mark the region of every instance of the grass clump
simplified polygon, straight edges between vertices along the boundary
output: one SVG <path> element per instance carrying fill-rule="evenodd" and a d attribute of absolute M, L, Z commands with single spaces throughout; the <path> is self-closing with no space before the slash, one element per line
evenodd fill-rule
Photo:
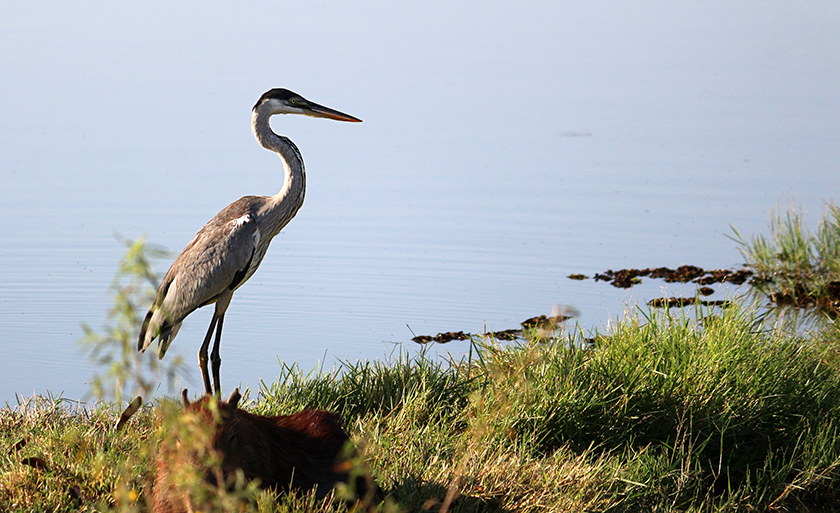
<path fill-rule="evenodd" d="M 346 367 L 342 372 L 264 390 L 260 405 L 336 406 L 365 401 L 346 390 L 386 390 L 386 383 L 412 383 L 397 394 L 376 397 L 370 402 L 380 406 L 347 411 L 354 433 L 363 445 L 381 484 L 405 510 L 510 511 L 737 511 L 745 507 L 761 510 L 806 510 L 827 504 L 840 506 L 836 491 L 840 458 L 840 378 L 837 330 L 799 334 L 783 327 L 765 328 L 755 310 L 734 306 L 718 314 L 698 306 L 697 321 L 664 313 L 629 317 L 597 337 L 597 347 L 584 350 L 581 335 L 503 347 L 492 341 L 476 341 L 473 358 L 438 366 L 425 360 L 396 362 L 391 367 Z M 394 375 L 411 375 L 411 369 L 424 369 L 425 378 L 395 380 Z M 362 375 L 371 385 L 354 388 Z"/>
<path fill-rule="evenodd" d="M 745 503 L 758 509 L 791 507 L 802 502 L 817 505 L 824 499 L 836 500 L 837 467 L 840 462 L 840 405 L 837 400 L 840 382 L 837 360 L 838 339 L 805 338 L 790 332 L 763 328 L 752 311 L 732 307 L 717 317 L 707 317 L 701 323 L 665 314 L 629 318 L 598 338 L 597 348 L 582 351 L 574 337 L 562 343 L 495 352 L 493 375 L 488 391 L 502 390 L 502 400 L 490 399 L 475 417 L 487 417 L 502 404 L 506 410 L 493 434 L 501 445 L 512 437 L 538 455 L 565 449 L 602 458 L 612 469 L 613 477 L 608 479 L 611 509 L 691 511 L 697 509 L 736 510 Z M 514 397 L 508 392 L 513 386 L 525 389 Z"/>
<path fill-rule="evenodd" d="M 152 416 L 146 411 L 132 419 L 131 429 L 117 434 L 113 429 L 114 418 L 119 413 L 103 403 L 91 408 L 82 408 L 61 398 L 38 397 L 21 401 L 14 409 L 8 406 L 0 410 L 0 488 L 0 512 L 60 511 L 113 507 L 120 511 L 144 511 L 143 490 L 148 487 L 152 476 L 149 461 L 151 447 L 147 442 L 153 433 Z"/>
<path fill-rule="evenodd" d="M 830 204 L 824 212 L 815 232 L 810 231 L 804 224 L 802 216 L 797 209 L 791 208 L 784 212 L 774 212 L 771 218 L 769 237 L 759 234 L 745 241 L 736 229 L 734 240 L 740 244 L 742 253 L 747 263 L 757 274 L 751 284 L 777 304 L 798 307 L 815 307 L 834 318 L 840 313 L 840 207 Z"/>
<path fill-rule="evenodd" d="M 255 412 L 265 415 L 275 415 L 298 411 L 305 408 L 317 408 L 331 411 L 343 417 L 359 417 L 369 414 L 393 411 L 407 401 L 422 401 L 423 405 L 415 404 L 421 418 L 428 419 L 441 412 L 451 413 L 464 407 L 468 393 L 472 388 L 471 379 L 464 379 L 421 354 L 411 359 L 402 351 L 395 360 L 344 362 L 330 372 L 312 373 L 305 375 L 294 365 L 283 365 L 277 381 L 263 385 Z"/>

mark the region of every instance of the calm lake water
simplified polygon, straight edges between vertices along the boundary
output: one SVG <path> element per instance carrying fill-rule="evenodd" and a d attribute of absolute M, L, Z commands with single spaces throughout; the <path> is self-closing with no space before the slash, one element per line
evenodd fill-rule
<path fill-rule="evenodd" d="M 646 3 L 524 1 L 487 3 L 480 10 L 450 2 L 261 3 L 214 9 L 203 3 L 4 3 L 0 8 L 0 217 L 0 344 L 0 402 L 46 392 L 82 399 L 97 369 L 78 348 L 84 322 L 99 330 L 113 301 L 108 288 L 124 250 L 113 235 L 146 238 L 177 253 L 217 211 L 244 194 L 275 194 L 282 183 L 279 158 L 258 146 L 250 132 L 250 109 L 263 91 L 285 86 L 312 100 L 362 118 L 362 125 L 288 116 L 273 119 L 275 130 L 294 139 L 307 162 L 307 197 L 299 215 L 276 237 L 258 273 L 238 291 L 224 321 L 222 383 L 225 390 L 276 379 L 282 361 L 309 369 L 346 360 L 387 358 L 400 349 L 416 352 L 407 323 L 416 334 L 508 328 L 561 304 L 576 308 L 584 331 L 603 327 L 631 305 L 662 295 L 694 294 L 694 287 L 649 281 L 628 291 L 565 276 L 628 267 L 671 266 L 738 267 L 742 262 L 729 225 L 748 235 L 766 231 L 770 211 L 795 201 L 814 225 L 826 201 L 837 201 L 840 166 L 840 5 L 835 1 Z M 189 316 L 166 358 L 183 354 L 191 374 L 185 386 L 201 389 L 195 356 L 213 311 L 207 307 Z M 459 354 L 467 344 L 455 342 L 435 350 Z M 157 265 L 164 273 L 172 258 Z"/>

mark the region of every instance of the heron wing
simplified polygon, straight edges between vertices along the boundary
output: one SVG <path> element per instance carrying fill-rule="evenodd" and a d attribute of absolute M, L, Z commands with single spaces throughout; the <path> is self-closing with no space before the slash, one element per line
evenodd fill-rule
<path fill-rule="evenodd" d="M 167 304 L 170 294 L 175 294 L 172 298 L 173 303 L 169 307 L 173 318 L 180 320 L 197 308 L 213 303 L 226 290 L 236 288 L 244 279 L 252 262 L 259 243 L 260 235 L 254 214 L 246 213 L 240 216 L 229 219 L 213 220 L 204 227 L 185 248 L 173 264 L 167 276 L 173 274 L 172 281 L 176 290 L 168 290 L 163 304 Z"/>
<path fill-rule="evenodd" d="M 250 276 L 249 270 L 260 242 L 260 233 L 255 216 L 251 211 L 247 196 L 228 206 L 202 228 L 178 256 L 163 279 L 140 333 L 139 348 L 144 351 L 158 335 L 167 339 L 167 346 L 176 333 L 181 321 L 195 309 L 214 303 L 225 290 L 233 290 Z"/>

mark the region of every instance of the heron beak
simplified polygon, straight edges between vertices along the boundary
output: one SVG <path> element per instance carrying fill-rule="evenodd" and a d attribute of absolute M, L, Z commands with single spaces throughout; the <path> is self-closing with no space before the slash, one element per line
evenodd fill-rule
<path fill-rule="evenodd" d="M 344 113 L 312 102 L 307 102 L 307 105 L 305 109 L 305 114 L 313 117 L 317 117 L 349 122 L 362 122 L 362 120 Z"/>

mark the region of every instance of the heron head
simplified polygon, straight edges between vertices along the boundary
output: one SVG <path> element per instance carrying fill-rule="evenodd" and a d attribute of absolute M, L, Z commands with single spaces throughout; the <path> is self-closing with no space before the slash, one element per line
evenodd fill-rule
<path fill-rule="evenodd" d="M 362 120 L 335 110 L 310 101 L 295 93 L 287 89 L 280 88 L 276 88 L 268 91 L 262 95 L 254 107 L 252 111 L 265 110 L 271 115 L 278 114 L 298 114 L 349 122 L 361 122 Z"/>

